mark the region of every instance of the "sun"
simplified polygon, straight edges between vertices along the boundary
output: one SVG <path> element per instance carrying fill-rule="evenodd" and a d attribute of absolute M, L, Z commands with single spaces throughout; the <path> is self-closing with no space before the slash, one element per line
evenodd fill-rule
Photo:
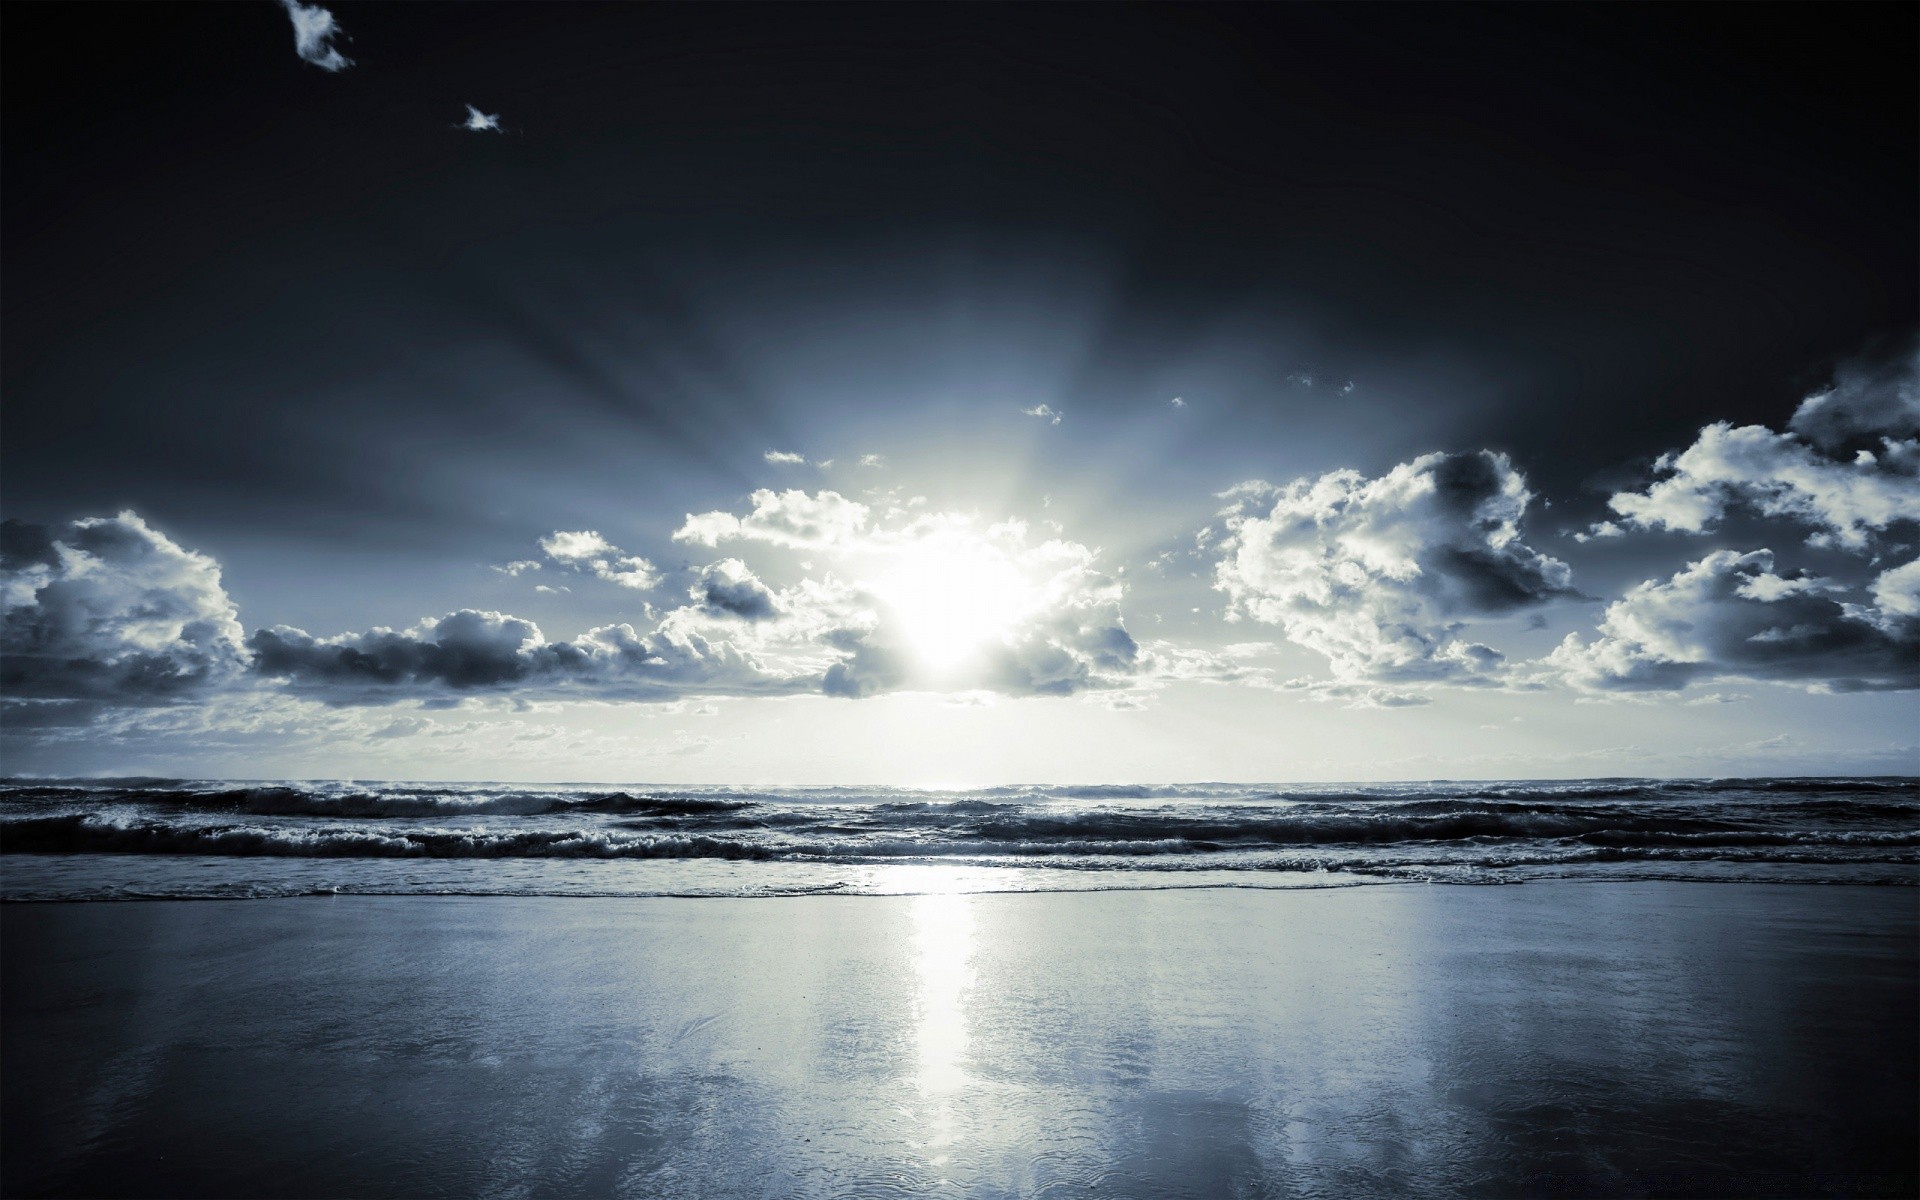
<path fill-rule="evenodd" d="M 930 671 L 948 675 L 975 661 L 993 643 L 1004 638 L 1034 609 L 1037 599 L 1034 586 L 1017 564 L 1000 548 L 970 533 L 952 533 L 923 540 L 898 551 L 887 571 L 872 586 L 904 643 Z"/>

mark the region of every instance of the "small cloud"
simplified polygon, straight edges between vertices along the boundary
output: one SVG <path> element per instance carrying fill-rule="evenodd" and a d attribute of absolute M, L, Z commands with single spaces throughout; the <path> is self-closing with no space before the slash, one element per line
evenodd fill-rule
<path fill-rule="evenodd" d="M 1339 395 L 1351 395 L 1356 390 L 1356 386 L 1354 382 L 1349 380 L 1342 383 L 1338 389 Z"/>
<path fill-rule="evenodd" d="M 1286 377 L 1286 381 L 1294 386 L 1311 389 L 1315 385 L 1316 379 L 1310 372 L 1293 372 Z"/>
<path fill-rule="evenodd" d="M 324 8 L 303 4 L 296 0 L 280 0 L 293 24 L 296 40 L 296 50 L 301 59 L 330 72 L 337 72 L 354 64 L 352 60 L 341 54 L 332 44 L 334 38 L 345 36 L 331 12 Z"/>
<path fill-rule="evenodd" d="M 470 131 L 502 133 L 499 114 L 486 114 L 469 103 L 466 107 L 467 115 L 465 121 L 457 127 Z"/>
<path fill-rule="evenodd" d="M 1187 407 L 1186 401 L 1181 396 L 1175 396 L 1169 401 L 1171 408 L 1179 409 Z"/>
<path fill-rule="evenodd" d="M 807 461 L 803 454 L 770 449 L 764 453 L 763 457 L 765 461 L 771 464 L 788 465 L 803 465 Z"/>
<path fill-rule="evenodd" d="M 565 586 L 552 586 L 541 584 L 535 586 L 535 592 L 540 593 L 551 594 L 570 593 L 571 589 Z"/>
<path fill-rule="evenodd" d="M 1625 531 L 1619 525 L 1611 521 L 1600 521 L 1588 530 L 1575 532 L 1571 536 L 1576 542 L 1583 544 L 1593 540 L 1622 537 Z"/>
<path fill-rule="evenodd" d="M 1057 426 L 1061 423 L 1064 414 L 1043 403 L 1034 407 L 1021 410 L 1024 415 L 1039 418 L 1047 421 L 1050 425 Z"/>
<path fill-rule="evenodd" d="M 881 454 L 863 454 L 859 460 L 859 466 L 867 468 L 881 468 L 885 466 L 885 460 Z"/>
<path fill-rule="evenodd" d="M 492 566 L 492 570 L 510 576 L 516 577 L 526 572 L 541 570 L 542 564 L 537 560 L 517 560 L 502 565 L 498 564 Z"/>
<path fill-rule="evenodd" d="M 594 530 L 579 531 L 558 531 L 538 541 L 542 551 L 559 567 L 588 573 L 621 586 L 643 591 L 652 588 L 659 580 L 654 565 L 644 558 L 626 554 Z"/>

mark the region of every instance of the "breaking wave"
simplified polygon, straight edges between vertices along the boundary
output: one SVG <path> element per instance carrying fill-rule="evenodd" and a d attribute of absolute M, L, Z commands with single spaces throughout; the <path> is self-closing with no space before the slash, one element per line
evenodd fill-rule
<path fill-rule="evenodd" d="M 801 872 L 791 889 L 829 891 L 862 886 L 860 872 L 919 863 L 1062 873 L 1116 872 L 1130 879 L 1226 873 L 1234 878 L 1331 871 L 1360 878 L 1498 882 L 1547 877 L 1622 877 L 1656 869 L 1701 879 L 1771 878 L 1790 865 L 1812 881 L 1920 882 L 1920 779 L 1878 777 L 1853 779 L 1515 781 L 1301 787 L 1210 784 L 995 788 L 943 791 L 874 788 L 676 789 L 274 782 L 242 784 L 152 779 L 0 782 L 0 854 L 14 856 L 3 895 L 41 897 L 44 891 L 13 886 L 20 865 L 53 856 L 224 861 L 206 895 L 242 888 L 248 860 L 324 860 L 335 864 L 449 861 L 521 861 L 537 872 L 591 871 L 593 862 L 712 862 L 748 871 L 783 864 Z M 754 892 L 742 875 L 727 887 Z"/>

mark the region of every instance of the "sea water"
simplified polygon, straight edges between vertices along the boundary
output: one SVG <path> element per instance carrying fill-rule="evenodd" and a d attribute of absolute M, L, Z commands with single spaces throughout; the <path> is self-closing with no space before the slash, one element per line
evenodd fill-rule
<path fill-rule="evenodd" d="M 321 894 L 700 896 L 1119 890 L 1201 887 L 1309 888 L 1404 882 L 1498 884 L 1550 879 L 1769 882 L 1905 885 L 1920 883 L 1920 780 L 1902 777 L 1679 780 L 1625 779 L 1310 785 L 1014 786 L 951 790 L 873 787 L 685 787 L 139 779 L 5 781 L 0 790 L 0 898 L 11 900 L 264 897 Z"/>

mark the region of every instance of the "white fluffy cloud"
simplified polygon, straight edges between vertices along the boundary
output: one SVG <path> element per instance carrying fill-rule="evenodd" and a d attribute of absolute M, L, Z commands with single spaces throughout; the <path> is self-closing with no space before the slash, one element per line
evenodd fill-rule
<path fill-rule="evenodd" d="M 297 53 L 301 59 L 330 72 L 337 72 L 351 65 L 353 61 L 342 54 L 333 44 L 335 38 L 345 36 L 330 11 L 322 7 L 303 4 L 296 0 L 280 0 L 290 18 L 295 32 Z"/>
<path fill-rule="evenodd" d="M 487 114 L 470 104 L 466 105 L 467 116 L 460 126 L 462 129 L 475 132 L 503 132 L 498 114 Z"/>
<path fill-rule="evenodd" d="M 218 564 L 206 555 L 183 548 L 129 511 L 115 517 L 84 519 L 53 528 L 8 520 L 0 546 L 0 596 L 4 601 L 4 621 L 0 628 L 0 682 L 13 698 L 91 698 L 143 704 L 177 697 L 234 676 L 244 667 L 243 636 L 234 605 L 225 593 Z"/>
<path fill-rule="evenodd" d="M 1530 548 L 1520 538 L 1520 524 L 1531 498 L 1523 478 L 1504 455 L 1484 451 L 1472 454 L 1428 454 L 1372 480 L 1350 469 L 1296 480 L 1282 488 L 1255 482 L 1232 490 L 1215 586 L 1229 597 L 1231 614 L 1282 627 L 1289 639 L 1324 655 L 1342 681 L 1489 681 L 1504 665 L 1500 652 L 1460 636 L 1463 621 L 1505 615 L 1574 594 L 1567 565 Z"/>
<path fill-rule="evenodd" d="M 539 540 L 540 548 L 554 563 L 563 568 L 589 574 L 621 586 L 637 590 L 649 590 L 659 582 L 658 571 L 648 559 L 626 554 L 595 530 L 557 531 Z M 518 574 L 510 568 L 519 564 L 509 564 L 506 569 L 509 574 Z"/>
<path fill-rule="evenodd" d="M 1643 490 L 1615 493 L 1609 504 L 1632 527 L 1699 533 L 1715 528 L 1731 507 L 1742 506 L 1767 516 L 1790 520 L 1814 530 L 1817 541 L 1857 551 L 1898 521 L 1920 521 L 1920 419 L 1920 373 L 1912 350 L 1889 361 L 1851 363 L 1837 371 L 1832 386 L 1804 400 L 1790 420 L 1788 433 L 1757 425 L 1735 426 L 1724 422 L 1706 426 L 1688 449 L 1662 456 L 1654 466 L 1660 477 Z"/>
<path fill-rule="evenodd" d="M 1044 403 L 1020 410 L 1025 415 L 1047 421 L 1050 425 L 1057 426 L 1062 422 L 1063 414 L 1049 405 Z"/>
<path fill-rule="evenodd" d="M 861 536 L 868 526 L 871 514 L 869 507 L 827 489 L 813 495 L 797 488 L 779 492 L 763 488 L 752 493 L 753 510 L 742 517 L 722 511 L 688 515 L 672 539 L 714 547 L 728 540 L 756 541 L 792 548 L 822 548 L 849 545 Z"/>
<path fill-rule="evenodd" d="M 1643 582 L 1607 608 L 1595 641 L 1571 635 L 1546 659 L 1547 666 L 1578 687 L 1597 691 L 1675 690 L 1697 681 L 1727 678 L 1809 683 L 1835 691 L 1887 690 L 1920 687 L 1920 570 L 1914 562 L 1884 572 L 1868 587 L 1869 604 L 1847 599 L 1854 591 L 1835 581 L 1802 573 L 1777 573 L 1772 552 L 1722 550 L 1695 561 L 1668 579 Z"/>
<path fill-rule="evenodd" d="M 1794 520 L 1818 531 L 1834 544 L 1855 550 L 1866 546 L 1870 534 L 1884 530 L 1896 521 L 1920 519 L 1920 442 L 1884 439 L 1878 453 L 1862 448 L 1847 460 L 1836 460 L 1790 434 L 1777 433 L 1762 426 L 1734 426 L 1718 422 L 1701 430 L 1694 444 L 1683 451 L 1661 457 L 1655 468 L 1665 476 L 1640 492 L 1622 492 L 1610 497 L 1610 506 L 1633 527 L 1700 533 L 1717 526 L 1731 504 L 1743 504 L 1764 515 Z"/>

